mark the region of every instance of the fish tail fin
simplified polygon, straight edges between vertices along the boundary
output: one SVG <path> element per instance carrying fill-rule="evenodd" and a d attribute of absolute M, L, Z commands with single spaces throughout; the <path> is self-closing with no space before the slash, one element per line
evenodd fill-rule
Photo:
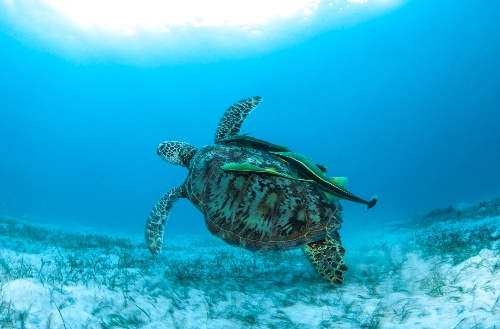
<path fill-rule="evenodd" d="M 373 207 L 377 202 L 378 198 L 376 195 L 370 199 L 367 204 L 367 208 L 366 208 L 367 210 Z"/>

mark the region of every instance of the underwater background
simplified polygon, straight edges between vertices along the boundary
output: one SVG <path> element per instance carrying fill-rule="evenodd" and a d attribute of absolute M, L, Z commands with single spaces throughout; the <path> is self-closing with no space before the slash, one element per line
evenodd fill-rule
<path fill-rule="evenodd" d="M 500 41 L 499 2 L 487 0 L 480 3 L 465 1 L 406 1 L 387 11 L 335 25 L 323 16 L 322 24 L 291 28 L 293 32 L 278 34 L 265 44 L 233 49 L 230 40 L 223 45 L 208 44 L 205 58 L 203 46 L 164 58 L 153 51 L 149 62 L 146 54 L 134 62 L 138 49 L 128 57 L 126 51 L 118 55 L 86 45 L 69 56 L 61 50 L 66 44 L 62 41 L 53 49 L 47 38 L 37 36 L 53 33 L 40 24 L 32 34 L 25 26 L 17 28 L 9 2 L 2 3 L 0 81 L 0 212 L 8 215 L 141 233 L 149 211 L 162 194 L 185 179 L 187 170 L 164 163 L 155 153 L 156 145 L 165 140 L 185 141 L 197 146 L 211 144 L 218 121 L 227 107 L 244 98 L 259 95 L 265 100 L 245 123 L 242 132 L 289 147 L 327 166 L 331 176 L 349 176 L 350 191 L 366 199 L 377 193 L 380 202 L 368 212 L 361 205 L 344 202 L 344 228 L 360 230 L 360 225 L 381 225 L 400 216 L 425 213 L 436 207 L 494 197 L 500 194 L 500 132 Z M 184 199 L 174 209 L 167 229 L 173 232 L 206 233 L 201 215 Z M 81 59 L 76 54 L 80 51 L 87 53 Z"/>
<path fill-rule="evenodd" d="M 500 316 L 500 5 L 499 1 L 340 0 L 328 2 L 317 0 L 153 1 L 0 0 L 0 328 L 38 329 L 123 328 L 285 328 L 416 328 L 497 329 Z M 152 256 L 144 240 L 145 224 L 152 207 L 165 192 L 185 181 L 187 169 L 165 163 L 156 153 L 157 144 L 167 140 L 185 141 L 197 147 L 212 144 L 217 124 L 228 106 L 254 95 L 265 99 L 248 117 L 240 132 L 285 146 L 328 167 L 328 176 L 348 177 L 350 192 L 366 200 L 378 194 L 377 206 L 365 211 L 365 205 L 341 200 L 344 210 L 340 233 L 347 267 L 342 285 L 323 280 L 299 248 L 277 253 L 254 253 L 230 246 L 207 232 L 202 215 L 184 198 L 175 205 L 167 222 L 162 253 Z"/>

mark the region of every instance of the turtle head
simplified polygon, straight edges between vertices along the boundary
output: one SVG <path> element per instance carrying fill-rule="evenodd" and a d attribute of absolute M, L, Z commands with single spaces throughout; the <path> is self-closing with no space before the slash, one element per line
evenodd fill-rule
<path fill-rule="evenodd" d="M 191 160 L 196 152 L 196 148 L 187 143 L 183 142 L 173 141 L 167 141 L 159 144 L 157 148 L 157 154 L 164 160 L 169 163 L 183 166 L 188 168 Z"/>

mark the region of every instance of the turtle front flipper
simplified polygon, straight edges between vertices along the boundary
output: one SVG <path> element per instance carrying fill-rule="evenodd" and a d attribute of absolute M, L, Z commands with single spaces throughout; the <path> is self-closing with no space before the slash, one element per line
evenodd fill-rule
<path fill-rule="evenodd" d="M 343 284 L 343 275 L 347 269 L 343 257 L 345 254 L 345 250 L 341 244 L 338 232 L 334 232 L 322 240 L 310 243 L 301 248 L 304 253 L 320 276 L 329 281 L 338 284 Z"/>
<path fill-rule="evenodd" d="M 239 132 L 243 123 L 252 110 L 262 101 L 262 97 L 256 96 L 241 101 L 233 105 L 227 109 L 220 121 L 217 129 L 215 135 L 214 140 L 217 144 L 219 140 L 232 136 L 237 135 Z"/>
<path fill-rule="evenodd" d="M 150 251 L 154 254 L 159 254 L 163 243 L 164 228 L 170 212 L 173 206 L 178 199 L 185 196 L 183 186 L 180 186 L 173 188 L 165 194 L 162 197 L 155 205 L 148 218 L 146 228 L 146 241 Z"/>

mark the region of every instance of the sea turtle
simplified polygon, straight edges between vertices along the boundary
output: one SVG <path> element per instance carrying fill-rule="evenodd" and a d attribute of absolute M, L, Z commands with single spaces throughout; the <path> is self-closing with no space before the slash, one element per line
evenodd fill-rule
<path fill-rule="evenodd" d="M 213 234 L 233 246 L 241 247 L 251 251 L 281 251 L 300 247 L 320 275 L 331 282 L 342 283 L 344 273 L 347 269 L 343 259 L 346 250 L 342 247 L 338 232 L 342 222 L 341 214 L 342 208 L 339 202 L 329 198 L 327 193 L 320 189 L 313 179 L 298 176 L 293 172 L 291 163 L 278 157 L 273 152 L 289 151 L 287 147 L 278 146 L 274 149 L 265 146 L 260 148 L 220 142 L 238 134 L 243 123 L 251 111 L 262 101 L 262 97 L 253 97 L 241 101 L 228 108 L 220 121 L 215 134 L 214 145 L 205 146 L 197 149 L 185 142 L 169 141 L 158 144 L 157 153 L 167 162 L 189 168 L 188 176 L 183 184 L 173 188 L 164 195 L 153 208 L 147 221 L 146 240 L 150 251 L 154 254 L 160 253 L 163 240 L 163 233 L 166 221 L 173 206 L 179 198 L 188 198 L 195 207 L 204 215 L 207 228 Z"/>

